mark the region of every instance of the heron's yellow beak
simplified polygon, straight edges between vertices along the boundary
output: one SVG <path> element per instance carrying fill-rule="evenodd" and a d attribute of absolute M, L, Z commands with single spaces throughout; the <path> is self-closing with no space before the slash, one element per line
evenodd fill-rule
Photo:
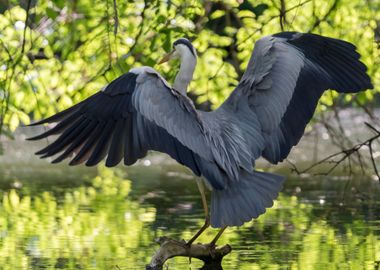
<path fill-rule="evenodd" d="M 172 56 L 175 51 L 176 50 L 172 50 L 172 51 L 164 56 L 158 63 L 159 64 L 165 63 L 166 62 L 170 60 Z"/>

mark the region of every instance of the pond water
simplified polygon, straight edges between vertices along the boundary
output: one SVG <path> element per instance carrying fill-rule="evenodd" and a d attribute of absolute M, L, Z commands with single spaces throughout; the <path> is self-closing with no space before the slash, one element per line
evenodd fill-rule
<path fill-rule="evenodd" d="M 8 154 L 0 158 L 0 269 L 144 269 L 157 247 L 153 239 L 164 235 L 179 239 L 189 239 L 203 223 L 203 212 L 199 194 L 193 177 L 189 171 L 169 161 L 164 155 L 153 155 L 129 168 L 120 167 L 109 169 L 102 166 L 95 168 L 69 167 L 65 164 L 52 165 L 24 152 L 18 142 L 12 142 L 5 150 Z M 336 177 L 300 177 L 290 174 L 275 206 L 258 219 L 239 228 L 228 228 L 217 244 L 230 244 L 234 250 L 223 261 L 223 269 L 380 269 L 380 185 L 377 181 L 363 177 L 352 178 Z M 203 264 L 193 258 L 191 263 L 185 258 L 176 258 L 168 262 L 168 269 L 199 269 Z M 208 242 L 213 238 L 217 231 L 209 228 L 199 241 Z"/>

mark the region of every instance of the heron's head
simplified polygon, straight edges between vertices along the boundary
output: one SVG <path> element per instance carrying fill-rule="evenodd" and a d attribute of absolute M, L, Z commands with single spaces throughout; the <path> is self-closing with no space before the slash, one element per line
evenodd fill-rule
<path fill-rule="evenodd" d="M 195 48 L 193 46 L 189 40 L 185 38 L 181 38 L 174 41 L 173 46 L 173 50 L 169 53 L 165 55 L 159 63 L 160 64 L 169 61 L 170 59 L 174 59 L 179 58 L 183 61 L 190 60 L 196 60 L 197 57 Z"/>

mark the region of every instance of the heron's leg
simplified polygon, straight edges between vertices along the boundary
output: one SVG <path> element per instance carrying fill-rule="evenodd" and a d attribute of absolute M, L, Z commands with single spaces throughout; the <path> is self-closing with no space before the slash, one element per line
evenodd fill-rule
<path fill-rule="evenodd" d="M 215 237 L 209 244 L 211 246 L 215 246 L 216 243 L 227 227 L 227 226 L 223 227 L 219 230 L 219 231 Z"/>
<path fill-rule="evenodd" d="M 205 222 L 203 226 L 200 229 L 187 243 L 189 245 L 191 245 L 210 225 L 210 219 L 208 207 L 206 198 L 205 193 L 205 187 L 203 182 L 201 178 L 198 178 L 196 179 L 198 188 L 201 194 L 202 204 L 204 209 L 205 215 Z"/>

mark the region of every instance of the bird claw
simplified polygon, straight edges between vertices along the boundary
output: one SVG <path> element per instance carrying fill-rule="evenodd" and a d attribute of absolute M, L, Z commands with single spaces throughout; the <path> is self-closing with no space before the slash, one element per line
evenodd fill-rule
<path fill-rule="evenodd" d="M 216 243 L 212 242 L 208 243 L 207 246 L 211 249 L 215 249 L 216 247 Z"/>
<path fill-rule="evenodd" d="M 205 245 L 208 247 L 210 257 L 214 259 L 215 258 L 215 254 L 216 244 L 212 242 L 209 243 Z"/>

